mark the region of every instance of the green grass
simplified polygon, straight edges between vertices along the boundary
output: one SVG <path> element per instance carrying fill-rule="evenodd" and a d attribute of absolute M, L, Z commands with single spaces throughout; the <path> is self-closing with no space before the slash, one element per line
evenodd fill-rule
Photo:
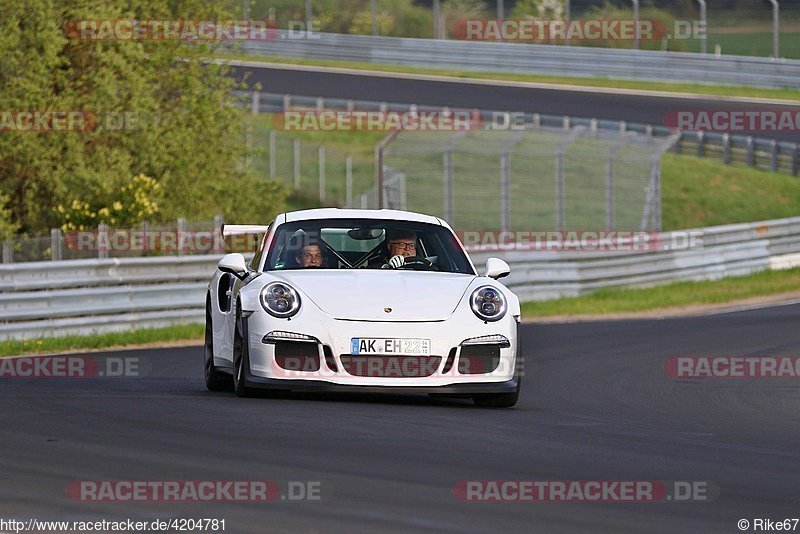
<path fill-rule="evenodd" d="M 727 166 L 714 160 L 695 157 L 666 154 L 662 160 L 662 225 L 664 230 L 671 230 L 782 218 L 800 215 L 800 177 L 774 173 L 742 166 Z"/>
<path fill-rule="evenodd" d="M 728 55 L 734 55 L 764 57 L 771 57 L 773 50 L 773 35 L 771 30 L 763 31 L 737 32 L 710 32 L 707 41 L 707 51 L 713 53 L 717 44 L 721 46 L 722 53 Z M 782 31 L 780 35 L 780 48 L 779 53 L 780 57 L 790 59 L 800 59 L 800 40 L 795 32 Z M 701 48 L 699 40 L 686 41 L 687 51 L 694 52 L 699 52 Z"/>
<path fill-rule="evenodd" d="M 692 305 L 717 304 L 730 302 L 751 297 L 779 294 L 800 289 L 800 268 L 781 271 L 766 271 L 744 276 L 732 277 L 717 281 L 682 282 L 647 288 L 625 289 L 602 289 L 585 296 L 565 298 L 538 302 L 527 302 L 522 304 L 522 316 L 528 319 L 538 317 L 560 315 L 600 315 L 616 313 L 639 312 Z"/>
<path fill-rule="evenodd" d="M 79 350 L 100 349 L 138 345 L 189 340 L 202 343 L 204 328 L 203 324 L 190 324 L 188 325 L 178 325 L 154 329 L 142 329 L 133 331 L 105 333 L 101 334 L 80 336 L 50 337 L 19 341 L 6 341 L 0 342 L 0 357 L 28 354 L 40 354 L 55 353 Z"/>
<path fill-rule="evenodd" d="M 591 87 L 690 93 L 705 95 L 796 100 L 800 100 L 800 90 L 791 88 L 774 89 L 721 85 L 707 85 L 675 82 L 669 83 L 611 79 L 603 77 L 576 77 L 495 72 L 485 72 L 463 71 L 376 64 L 364 62 L 291 58 L 224 53 L 217 56 L 221 59 L 230 59 L 248 61 L 262 61 L 274 63 L 333 67 L 388 72 L 426 74 L 462 78 L 542 83 L 547 84 L 564 84 Z"/>

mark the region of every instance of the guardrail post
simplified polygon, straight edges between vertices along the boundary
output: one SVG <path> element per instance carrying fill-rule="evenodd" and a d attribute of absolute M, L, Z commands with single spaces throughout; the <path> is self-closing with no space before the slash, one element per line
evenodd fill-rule
<path fill-rule="evenodd" d="M 731 145 L 730 136 L 728 133 L 724 133 L 722 139 L 722 147 L 723 151 L 722 158 L 724 164 L 729 165 L 731 164 Z"/>
<path fill-rule="evenodd" d="M 51 261 L 58 261 L 62 260 L 62 236 L 60 228 L 51 228 L 51 242 L 50 246 L 51 250 Z"/>
<path fill-rule="evenodd" d="M 625 121 L 620 121 L 619 126 L 619 132 L 622 136 L 623 135 L 627 132 L 627 122 Z"/>
<path fill-rule="evenodd" d="M 346 153 L 345 158 L 345 175 L 346 197 L 346 207 L 351 208 L 353 207 L 352 189 L 352 157 L 350 153 Z"/>
<path fill-rule="evenodd" d="M 224 217 L 221 213 L 214 216 L 212 233 L 213 237 L 213 253 L 220 254 L 224 252 L 224 241 L 221 232 L 222 225 L 224 224 Z"/>
<path fill-rule="evenodd" d="M 590 129 L 592 133 L 593 137 L 597 135 L 598 127 L 598 121 L 595 117 L 590 120 Z"/>
<path fill-rule="evenodd" d="M 98 225 L 97 245 L 98 253 L 98 259 L 105 259 L 109 257 L 109 248 L 108 227 L 104 222 Z"/>
<path fill-rule="evenodd" d="M 563 129 L 565 130 L 569 130 L 570 128 L 571 121 L 569 116 L 565 116 L 564 118 L 563 116 Z"/>
<path fill-rule="evenodd" d="M 797 176 L 800 171 L 800 145 L 795 144 L 793 149 L 792 164 L 792 175 Z"/>
<path fill-rule="evenodd" d="M 346 107 L 347 111 L 349 112 L 353 112 L 355 109 L 355 105 L 353 100 L 347 100 Z"/>
<path fill-rule="evenodd" d="M 681 142 L 683 138 L 683 132 L 678 130 L 677 134 L 677 138 L 673 146 L 673 153 L 676 154 L 680 154 L 681 152 Z"/>
<path fill-rule="evenodd" d="M 257 91 L 253 91 L 251 97 L 251 115 L 258 115 L 260 112 L 260 93 Z"/>
<path fill-rule="evenodd" d="M 702 158 L 705 154 L 705 150 L 704 143 L 705 138 L 704 131 L 701 130 L 696 133 L 697 147 L 697 156 Z"/>
<path fill-rule="evenodd" d="M 294 190 L 299 192 L 300 186 L 300 139 L 293 139 L 293 170 Z"/>
<path fill-rule="evenodd" d="M 532 124 L 534 128 L 539 129 L 541 126 L 541 115 L 538 113 L 534 113 L 532 119 Z"/>
<path fill-rule="evenodd" d="M 186 222 L 186 218 L 177 218 L 177 252 L 179 256 L 184 255 L 185 251 L 185 242 Z"/>
<path fill-rule="evenodd" d="M 276 160 L 277 156 L 276 151 L 276 133 L 274 130 L 270 130 L 269 135 L 269 175 L 270 179 L 276 179 Z"/>
<path fill-rule="evenodd" d="M 777 141 L 773 139 L 770 144 L 771 161 L 770 166 L 772 172 L 777 172 L 778 168 L 778 146 Z"/>
<path fill-rule="evenodd" d="M 13 250 L 10 242 L 4 241 L 2 247 L 2 263 L 13 263 Z"/>
<path fill-rule="evenodd" d="M 291 105 L 291 95 L 287 94 L 286 93 L 283 97 L 283 110 L 284 112 L 290 109 Z"/>
<path fill-rule="evenodd" d="M 326 200 L 326 187 L 325 164 L 326 159 L 325 146 L 323 145 L 319 145 L 318 150 L 318 157 L 319 179 L 319 199 L 320 203 L 324 203 Z"/>
<path fill-rule="evenodd" d="M 746 162 L 748 166 L 754 166 L 755 159 L 754 156 L 754 142 L 752 136 L 747 136 L 746 141 Z"/>
<path fill-rule="evenodd" d="M 321 112 L 325 109 L 324 98 L 319 96 L 316 100 L 316 110 L 317 112 Z"/>

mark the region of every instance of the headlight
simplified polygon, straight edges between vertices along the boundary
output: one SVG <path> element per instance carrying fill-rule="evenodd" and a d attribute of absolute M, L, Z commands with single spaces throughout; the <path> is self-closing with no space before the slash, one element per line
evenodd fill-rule
<path fill-rule="evenodd" d="M 300 307 L 300 298 L 296 291 L 288 285 L 278 282 L 272 282 L 262 289 L 260 295 L 260 301 L 263 308 L 272 315 L 279 318 L 288 318 L 296 314 Z"/>
<path fill-rule="evenodd" d="M 490 286 L 482 286 L 473 292 L 470 299 L 472 309 L 478 318 L 485 321 L 496 321 L 500 319 L 505 315 L 507 307 L 506 299 L 500 291 Z"/>

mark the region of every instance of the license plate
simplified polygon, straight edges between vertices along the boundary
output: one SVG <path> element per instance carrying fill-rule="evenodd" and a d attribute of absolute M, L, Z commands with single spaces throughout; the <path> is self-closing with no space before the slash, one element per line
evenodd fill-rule
<path fill-rule="evenodd" d="M 425 356 L 430 355 L 430 339 L 403 338 L 351 338 L 351 355 L 372 355 L 377 354 L 384 355 L 391 354 L 406 355 Z"/>

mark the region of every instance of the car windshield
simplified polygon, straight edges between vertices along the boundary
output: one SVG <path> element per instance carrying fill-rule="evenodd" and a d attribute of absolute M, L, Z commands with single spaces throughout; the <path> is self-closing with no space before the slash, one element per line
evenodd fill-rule
<path fill-rule="evenodd" d="M 404 260 L 401 269 L 452 273 L 475 274 L 469 261 L 453 233 L 445 227 L 433 224 L 374 219 L 327 219 L 285 223 L 278 228 L 267 256 L 265 271 L 314 268 L 331 269 L 379 269 L 388 267 L 389 259 L 395 255 L 402 255 Z"/>

